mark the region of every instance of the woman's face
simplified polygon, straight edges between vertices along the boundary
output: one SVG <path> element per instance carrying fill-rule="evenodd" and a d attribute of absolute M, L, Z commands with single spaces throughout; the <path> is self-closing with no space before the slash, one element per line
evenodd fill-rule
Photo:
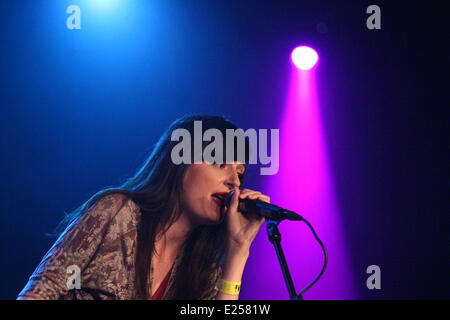
<path fill-rule="evenodd" d="M 194 225 L 199 225 L 204 224 L 209 225 L 218 223 L 221 219 L 221 204 L 220 195 L 225 195 L 235 187 L 240 187 L 240 176 L 244 174 L 245 170 L 245 166 L 238 162 L 222 164 L 209 164 L 204 162 L 199 164 L 192 164 L 188 166 L 183 179 L 183 190 L 181 198 L 182 209 Z"/>

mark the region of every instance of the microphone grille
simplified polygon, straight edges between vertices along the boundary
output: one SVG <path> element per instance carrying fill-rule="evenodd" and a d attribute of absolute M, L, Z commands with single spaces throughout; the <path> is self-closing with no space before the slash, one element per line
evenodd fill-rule
<path fill-rule="evenodd" d="M 234 190 L 230 191 L 225 197 L 224 200 L 224 204 L 228 207 L 229 207 L 234 194 Z"/>

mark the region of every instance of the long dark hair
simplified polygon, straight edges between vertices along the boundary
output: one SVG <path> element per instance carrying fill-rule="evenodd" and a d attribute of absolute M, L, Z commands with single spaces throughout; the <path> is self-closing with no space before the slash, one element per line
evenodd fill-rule
<path fill-rule="evenodd" d="M 175 165 L 171 159 L 171 151 L 178 141 L 171 141 L 171 134 L 175 129 L 182 128 L 188 130 L 194 137 L 194 121 L 202 121 L 202 131 L 212 128 L 220 130 L 225 138 L 226 129 L 239 129 L 236 125 L 220 116 L 196 115 L 189 115 L 175 120 L 165 131 L 144 163 L 131 178 L 118 187 L 104 189 L 98 192 L 80 207 L 67 215 L 59 226 L 58 231 L 62 231 L 62 227 L 66 226 L 86 212 L 101 198 L 113 193 L 121 193 L 132 199 L 138 206 L 141 212 L 141 218 L 138 227 L 138 232 L 136 260 L 135 299 L 148 299 L 147 287 L 152 255 L 155 251 L 154 243 L 156 235 L 164 233 L 181 214 L 180 199 L 182 188 L 182 180 L 188 164 Z M 200 299 L 210 284 L 208 276 L 223 262 L 226 236 L 224 223 L 213 225 L 202 225 L 191 231 L 186 241 L 183 258 L 180 263 L 174 283 L 174 299 Z M 248 139 L 246 139 L 246 163 L 249 155 Z M 192 147 L 191 157 L 195 156 Z"/>

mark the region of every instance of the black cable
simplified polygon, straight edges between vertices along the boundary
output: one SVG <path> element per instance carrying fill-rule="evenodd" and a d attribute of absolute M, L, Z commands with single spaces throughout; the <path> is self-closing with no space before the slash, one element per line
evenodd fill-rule
<path fill-rule="evenodd" d="M 324 245 L 317 235 L 310 223 L 306 220 L 307 219 L 302 218 L 302 222 L 303 220 L 308 226 L 311 230 L 315 238 L 318 242 L 322 248 L 324 253 L 324 263 L 321 271 L 317 277 L 306 287 L 301 291 L 298 295 L 299 298 L 303 299 L 302 296 L 304 293 L 306 291 L 314 285 L 320 278 L 323 274 L 326 268 L 328 259 L 326 249 Z"/>

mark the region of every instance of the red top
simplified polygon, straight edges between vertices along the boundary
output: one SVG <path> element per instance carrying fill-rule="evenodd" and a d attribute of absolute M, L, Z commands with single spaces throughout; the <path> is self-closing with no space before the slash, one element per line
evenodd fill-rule
<path fill-rule="evenodd" d="M 152 300 L 162 300 L 167 287 L 168 282 L 173 268 L 173 264 L 170 270 L 164 279 L 161 283 L 159 287 L 154 294 L 153 296 L 152 294 Z"/>

